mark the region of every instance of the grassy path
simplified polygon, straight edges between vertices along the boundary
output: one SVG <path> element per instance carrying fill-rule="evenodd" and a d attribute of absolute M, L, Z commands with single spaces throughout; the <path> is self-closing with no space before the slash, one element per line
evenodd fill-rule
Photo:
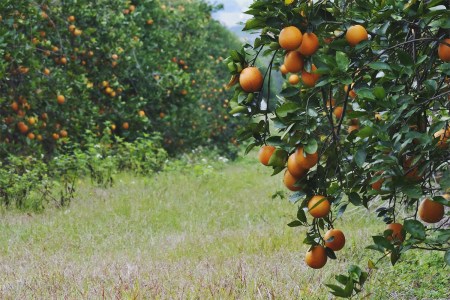
<path fill-rule="evenodd" d="M 116 186 L 105 190 L 94 187 L 86 181 L 79 185 L 77 198 L 67 210 L 48 209 L 41 214 L 28 214 L 21 212 L 3 212 L 0 217 L 0 299 L 62 298 L 75 299 L 187 299 L 330 299 L 329 293 L 322 283 L 330 281 L 333 275 L 346 269 L 351 262 L 364 264 L 368 255 L 374 255 L 362 249 L 370 243 L 370 235 L 380 232 L 384 226 L 362 210 L 356 210 L 340 222 L 348 238 L 348 245 L 341 251 L 337 261 L 330 261 L 323 270 L 313 271 L 307 268 L 302 259 L 307 247 L 300 243 L 304 237 L 303 229 L 292 229 L 285 225 L 295 217 L 296 207 L 286 200 L 272 199 L 271 195 L 282 188 L 280 176 L 270 177 L 268 170 L 247 161 L 225 165 L 215 163 L 213 168 L 198 166 L 182 172 L 169 171 L 149 178 L 138 177 L 122 174 L 116 177 Z M 395 268 L 389 266 L 374 273 L 364 294 L 367 299 L 450 299 L 448 269 L 442 269 L 443 261 L 441 255 L 433 254 L 413 253 L 404 258 L 404 262 Z"/>

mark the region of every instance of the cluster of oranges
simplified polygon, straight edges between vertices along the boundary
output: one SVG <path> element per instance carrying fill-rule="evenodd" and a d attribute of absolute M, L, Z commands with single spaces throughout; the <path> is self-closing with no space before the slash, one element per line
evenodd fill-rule
<path fill-rule="evenodd" d="M 295 152 L 290 155 L 287 164 L 287 169 L 284 175 L 284 183 L 287 188 L 292 191 L 299 191 L 303 188 L 296 184 L 306 176 L 310 169 L 314 167 L 318 162 L 319 158 L 317 152 L 310 154 L 306 153 L 303 147 L 298 147 Z M 327 262 L 326 246 L 334 251 L 339 251 L 345 246 L 345 237 L 342 231 L 338 229 L 329 229 L 323 237 L 324 245 L 316 244 L 306 253 L 305 260 L 306 264 L 312 268 L 317 269 L 322 268 Z M 331 208 L 330 202 L 325 196 L 319 195 L 314 195 L 308 202 L 307 206 L 309 214 L 314 218 L 326 218 L 330 212 Z M 269 165 L 271 157 L 277 148 L 270 145 L 265 145 L 260 150 L 258 154 L 259 161 L 264 165 Z"/>

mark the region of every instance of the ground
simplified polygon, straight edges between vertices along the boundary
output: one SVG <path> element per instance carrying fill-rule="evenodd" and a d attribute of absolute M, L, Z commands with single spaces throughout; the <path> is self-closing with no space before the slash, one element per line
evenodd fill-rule
<path fill-rule="evenodd" d="M 366 267 L 368 256 L 374 259 L 379 255 L 363 248 L 371 243 L 371 235 L 382 232 L 384 225 L 365 210 L 352 207 L 339 224 L 347 236 L 347 246 L 338 253 L 338 259 L 330 262 L 321 270 L 309 270 L 302 259 L 307 248 L 303 243 L 304 229 L 290 228 L 285 225 L 295 218 L 296 206 L 285 199 L 271 197 L 277 190 L 282 191 L 281 175 L 270 177 L 270 171 L 249 158 L 233 163 L 203 162 L 195 166 L 179 167 L 148 177 L 142 177 L 129 174 L 117 174 L 115 187 L 107 189 L 96 188 L 85 178 L 78 183 L 77 197 L 68 209 L 49 208 L 39 213 L 30 212 L 2 211 L 0 220 L 0 299 L 52 298 L 83 299 L 115 298 L 120 299 L 198 299 L 331 299 L 324 284 L 332 280 L 333 275 L 346 270 L 349 264 L 358 263 Z M 386 264 L 372 274 L 361 298 L 370 299 L 449 299 L 449 270 L 445 268 L 441 253 L 411 252 L 394 268 Z"/>

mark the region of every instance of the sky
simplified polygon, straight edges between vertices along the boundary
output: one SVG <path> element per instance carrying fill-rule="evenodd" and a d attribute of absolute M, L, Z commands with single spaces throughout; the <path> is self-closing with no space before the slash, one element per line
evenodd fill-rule
<path fill-rule="evenodd" d="M 211 3 L 222 4 L 224 5 L 224 9 L 214 14 L 213 17 L 218 20 L 229 28 L 233 28 L 240 22 L 245 22 L 250 17 L 242 12 L 247 10 L 250 5 L 254 0 L 207 0 Z"/>

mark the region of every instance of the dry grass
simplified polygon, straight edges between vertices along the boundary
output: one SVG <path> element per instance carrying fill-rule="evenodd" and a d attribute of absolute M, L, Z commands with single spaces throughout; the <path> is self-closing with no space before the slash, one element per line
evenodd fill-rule
<path fill-rule="evenodd" d="M 304 237 L 303 229 L 292 229 L 285 225 L 295 217 L 295 207 L 286 200 L 271 199 L 271 194 L 281 188 L 280 177 L 269 177 L 269 170 L 244 162 L 228 165 L 215 164 L 215 171 L 203 166 L 193 172 L 168 172 L 149 178 L 138 178 L 124 174 L 117 177 L 115 187 L 107 190 L 98 189 L 85 182 L 80 183 L 76 201 L 66 210 L 48 209 L 41 214 L 28 215 L 21 212 L 4 212 L 0 220 L 0 299 L 102 299 L 330 299 L 329 295 L 322 283 L 330 281 L 333 275 L 346 269 L 350 263 L 364 262 L 368 253 L 362 249 L 370 243 L 370 235 L 381 230 L 384 225 L 373 220 L 364 210 L 357 210 L 340 223 L 348 238 L 348 245 L 339 255 L 339 260 L 329 262 L 324 269 L 317 271 L 309 270 L 302 260 L 307 247 L 300 243 Z M 391 285 L 387 291 L 383 283 L 387 276 L 397 277 L 389 268 L 375 273 L 365 294 L 369 299 L 387 299 L 400 295 L 410 299 L 409 287 Z M 420 280 L 411 276 L 406 279 L 407 283 L 422 285 Z M 434 277 L 441 270 L 433 265 L 426 265 L 427 270 L 431 269 Z M 412 260 L 426 261 L 427 257 L 411 256 Z M 439 292 L 436 299 L 450 297 Z M 438 275 L 440 288 L 445 278 Z"/>

